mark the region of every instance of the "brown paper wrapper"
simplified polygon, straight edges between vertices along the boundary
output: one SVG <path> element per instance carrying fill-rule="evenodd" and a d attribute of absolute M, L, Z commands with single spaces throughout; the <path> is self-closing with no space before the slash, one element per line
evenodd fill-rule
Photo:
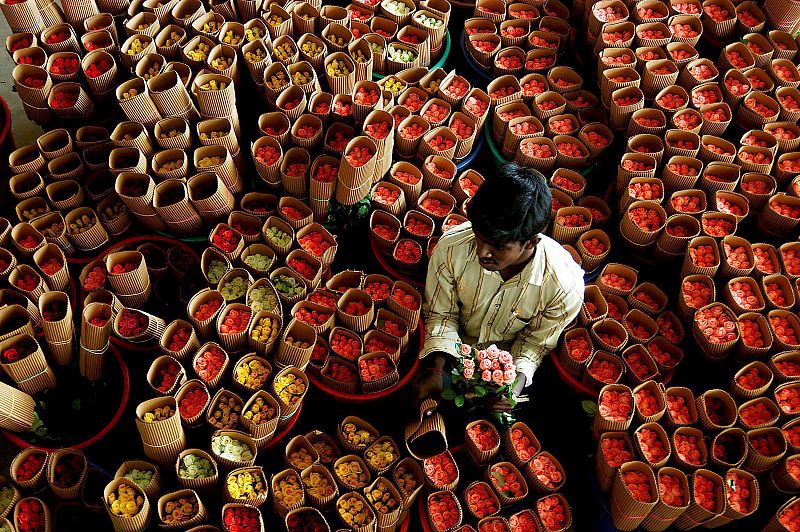
<path fill-rule="evenodd" d="M 779 462 L 786 453 L 786 440 L 782 436 L 782 432 L 776 427 L 766 427 L 751 430 L 747 432 L 748 450 L 747 457 L 743 466 L 746 470 L 760 472 L 773 466 Z M 751 439 L 759 436 L 773 436 L 778 443 L 782 447 L 782 451 L 774 456 L 765 456 L 758 453 L 752 445 Z"/>
<path fill-rule="evenodd" d="M 160 182 L 170 179 L 185 182 L 189 169 L 189 164 L 184 149 L 174 148 L 157 152 L 151 161 L 151 169 Z M 174 220 L 164 220 L 168 222 Z"/>
<path fill-rule="evenodd" d="M 201 255 L 200 268 L 208 284 L 211 285 L 216 286 L 225 274 L 231 270 L 232 266 L 231 262 L 226 255 L 222 253 L 222 251 L 215 247 L 212 246 L 205 249 Z M 218 261 L 222 263 L 225 268 L 225 272 L 217 278 L 210 278 L 209 275 L 210 264 L 214 261 Z"/>
<path fill-rule="evenodd" d="M 199 426 L 205 418 L 207 410 L 210 404 L 211 399 L 211 395 L 205 383 L 199 379 L 191 379 L 182 384 L 175 395 L 176 402 L 180 405 L 183 398 L 190 392 L 197 389 L 202 390 L 206 397 L 205 405 L 192 417 L 186 417 L 181 414 L 181 421 L 185 428 L 191 428 Z"/>
<path fill-rule="evenodd" d="M 388 255 L 391 254 L 394 247 L 398 241 L 401 227 L 401 222 L 394 216 L 390 213 L 378 210 L 374 210 L 370 218 L 370 239 L 382 252 Z M 388 226 L 396 231 L 396 235 L 393 240 L 388 240 L 378 235 L 375 231 L 375 227 L 379 225 L 384 225 Z"/>
<path fill-rule="evenodd" d="M 322 465 L 318 464 L 313 464 L 301 472 L 301 478 L 306 489 L 306 496 L 309 502 L 316 508 L 328 509 L 338 496 L 339 492 L 338 487 L 329 469 Z M 312 493 L 309 488 L 308 481 L 308 477 L 314 473 L 318 474 L 325 478 L 334 489 L 333 493 L 325 497 L 320 497 Z M 291 514 L 296 512 L 309 511 L 317 511 L 312 509 L 305 510 L 303 509 L 298 509 L 288 513 Z"/>
<path fill-rule="evenodd" d="M 557 211 L 556 220 L 553 226 L 553 238 L 560 243 L 567 243 L 572 244 L 576 242 L 584 233 L 590 229 L 592 216 L 589 210 L 583 207 L 562 207 Z M 583 215 L 588 224 L 578 227 L 569 227 L 557 222 L 562 217 L 572 216 L 575 215 Z"/>
<path fill-rule="evenodd" d="M 233 372 L 235 376 L 240 368 L 244 368 L 252 362 L 259 362 L 266 370 L 267 374 L 267 378 L 273 374 L 272 367 L 270 363 L 265 359 L 253 353 L 251 353 L 241 357 L 234 367 Z M 245 396 L 250 395 L 258 391 L 259 387 L 249 386 L 240 382 L 234 376 L 233 383 L 233 388 Z"/>
<path fill-rule="evenodd" d="M 659 109 L 651 109 L 645 108 L 634 112 L 631 116 L 631 121 L 629 122 L 627 132 L 628 136 L 632 136 L 636 134 L 648 134 L 663 135 L 667 122 L 664 112 Z M 640 119 L 647 120 L 652 120 L 656 121 L 657 125 L 644 125 L 638 122 Z"/>
<path fill-rule="evenodd" d="M 295 232 L 293 228 L 282 219 L 276 216 L 270 216 L 265 222 L 261 232 L 265 235 L 265 240 L 266 244 L 274 250 L 277 255 L 282 256 L 287 255 L 295 238 Z M 287 244 L 282 246 L 272 240 L 266 236 L 267 230 L 271 228 L 274 228 L 283 232 L 289 235 L 291 241 Z"/>
<path fill-rule="evenodd" d="M 106 510 L 115 529 L 124 532 L 133 532 L 143 529 L 148 525 L 150 518 L 151 508 L 148 495 L 137 485 L 129 479 L 120 477 L 113 480 L 106 485 L 103 496 L 105 503 Z M 110 506 L 107 501 L 110 495 L 115 492 L 121 485 L 125 485 L 131 488 L 136 494 L 143 496 L 143 503 L 142 507 L 136 515 L 128 518 L 121 516 L 114 515 L 111 511 Z"/>
<path fill-rule="evenodd" d="M 132 150 L 121 150 L 116 152 L 113 161 L 109 154 L 109 166 L 114 174 L 124 173 L 123 171 L 128 168 L 138 172 L 143 172 L 147 170 L 146 159 L 151 158 L 155 151 L 147 130 L 141 122 L 120 122 L 109 137 L 116 148 L 129 148 L 138 149 L 146 161 L 141 161 L 140 156 Z"/>
<path fill-rule="evenodd" d="M 689 230 L 690 235 L 684 236 L 678 236 L 672 235 L 667 231 L 662 232 L 657 241 L 658 247 L 665 252 L 682 255 L 685 254 L 687 246 L 692 238 L 699 236 L 700 232 L 700 224 L 697 218 L 684 214 L 673 214 L 667 219 L 666 228 L 672 227 L 679 225 Z"/>
<path fill-rule="evenodd" d="M 58 116 L 62 118 L 86 118 L 91 114 L 94 108 L 94 103 L 87 93 L 83 90 L 80 84 L 73 82 L 65 82 L 54 85 L 48 97 L 48 105 L 53 112 Z M 68 107 L 53 107 L 53 103 L 57 94 L 63 94 L 71 94 L 75 99 L 75 103 Z"/>
<path fill-rule="evenodd" d="M 23 333 L 0 342 L 0 351 L 18 344 L 22 340 L 36 343 L 36 350 L 30 354 L 16 362 L 0 365 L 4 371 L 17 385 L 22 392 L 33 395 L 42 390 L 56 386 L 56 379 L 37 342 L 29 335 Z"/>
<path fill-rule="evenodd" d="M 46 474 L 49 457 L 49 453 L 41 449 L 30 447 L 19 452 L 12 461 L 10 467 L 10 472 L 11 478 L 20 489 L 31 491 L 36 491 L 46 480 Z M 20 466 L 30 455 L 41 455 L 44 454 L 44 461 L 39 471 L 27 480 L 22 480 L 18 475 Z M 12 390 L 18 394 L 23 393 L 4 384 L 3 386 Z M 32 413 L 33 407 L 30 408 Z"/>
<path fill-rule="evenodd" d="M 586 285 L 584 293 L 584 301 L 579 316 L 580 323 L 587 327 L 593 323 L 606 317 L 609 309 L 606 297 L 597 285 Z M 594 314 L 590 313 L 588 306 L 590 302 L 594 307 Z M 579 242 L 579 249 L 584 246 Z"/>
<path fill-rule="evenodd" d="M 60 499 L 76 499 L 81 495 L 88 468 L 88 462 L 84 454 L 80 450 L 62 448 L 55 451 L 50 455 L 46 464 L 48 485 L 55 495 Z M 75 483 L 70 486 L 61 486 L 56 483 L 56 468 L 60 460 L 68 457 L 72 455 L 76 455 L 83 461 L 83 469 Z"/>
<path fill-rule="evenodd" d="M 634 286 L 637 284 L 638 271 L 633 268 L 622 264 L 613 263 L 609 263 L 602 270 L 597 284 L 604 294 L 610 294 L 627 297 L 632 289 L 626 290 L 603 283 L 603 278 L 608 274 L 623 277 L 627 280 Z"/>
<path fill-rule="evenodd" d="M 183 438 L 184 433 L 179 414 L 176 399 L 170 396 L 166 396 L 158 398 L 147 400 L 139 404 L 136 409 L 136 425 L 143 443 L 155 447 L 168 444 Z M 168 407 L 174 410 L 173 415 L 165 419 L 150 423 L 143 421 L 143 417 L 146 413 L 151 412 L 156 408 L 162 408 Z"/>
<path fill-rule="evenodd" d="M 0 335 L 0 342 L 21 334 L 27 334 L 31 336 L 35 335 L 31 318 L 31 314 L 24 308 L 15 302 L 0 307 L 0 324 L 6 323 L 18 325 L 9 325 L 5 328 L 10 329 L 14 326 L 17 327 L 12 330 L 8 330 Z"/>
<path fill-rule="evenodd" d="M 265 485 L 263 491 L 255 496 L 254 498 L 235 498 L 230 496 L 230 492 L 226 488 L 223 497 L 226 501 L 248 506 L 259 507 L 267 500 L 268 489 L 268 485 Z M 242 473 L 248 473 L 254 476 L 258 476 L 266 482 L 266 478 L 263 469 L 259 466 L 254 466 L 235 469 L 229 473 L 226 479 L 226 486 L 234 477 L 234 475 L 238 475 Z"/>
<path fill-rule="evenodd" d="M 281 481 L 290 477 L 294 477 L 301 486 L 303 485 L 299 474 L 295 471 L 291 469 L 288 469 L 273 475 L 270 482 L 272 493 L 276 493 L 280 490 L 276 489 Z M 287 507 L 277 500 L 278 499 L 273 498 L 273 508 L 278 515 L 284 517 L 291 511 L 302 507 L 305 502 L 305 491 L 304 489 L 302 495 L 297 503 L 291 507 Z"/>
<path fill-rule="evenodd" d="M 245 428 L 247 429 L 259 448 L 263 448 L 272 438 L 278 426 L 281 413 L 279 404 L 273 396 L 263 390 L 258 390 L 252 395 L 244 405 L 243 412 L 247 412 L 257 399 L 262 399 L 265 404 L 275 409 L 275 416 L 267 421 L 257 424 L 247 418 L 243 417 L 242 422 Z"/>
<path fill-rule="evenodd" d="M 695 339 L 703 349 L 703 351 L 710 359 L 717 359 L 725 356 L 727 352 L 734 347 L 739 338 L 737 330 L 737 337 L 733 340 L 715 344 L 710 342 L 702 333 L 696 321 L 692 322 L 692 332 Z M 724 311 L 729 318 L 734 319 L 736 315 L 726 306 L 719 303 L 714 303 L 700 309 L 702 310 L 713 305 L 721 305 Z"/>
<path fill-rule="evenodd" d="M 770 479 L 775 486 L 780 490 L 786 492 L 795 492 L 800 486 L 800 482 L 793 476 L 792 476 L 788 467 L 788 462 L 795 460 L 800 456 L 795 454 L 785 458 L 776 466 L 770 471 Z"/>
<path fill-rule="evenodd" d="M 147 374 L 147 380 L 151 387 L 155 395 L 174 395 L 179 388 L 186 380 L 186 373 L 182 365 L 178 361 L 178 366 L 179 368 L 175 379 L 171 387 L 164 391 L 157 389 L 155 385 L 157 374 L 160 368 L 161 368 L 171 361 L 174 361 L 171 356 L 163 355 L 153 360 Z"/>
<path fill-rule="evenodd" d="M 145 290 L 150 283 L 149 275 L 145 259 L 141 252 L 137 251 L 120 251 L 108 255 L 105 261 L 108 274 L 108 280 L 113 290 L 118 296 L 137 294 Z M 113 273 L 113 267 L 126 264 L 134 264 L 137 266 L 131 271 L 120 274 Z"/>
<path fill-rule="evenodd" d="M 736 404 L 731 396 L 723 390 L 716 389 L 714 390 L 708 390 L 696 398 L 696 406 L 698 413 L 701 426 L 704 430 L 713 431 L 717 431 L 732 427 L 736 420 L 737 415 Z M 716 412 L 717 420 L 712 420 L 709 410 L 709 400 L 713 400 L 721 402 L 724 408 L 723 412 Z"/>
<path fill-rule="evenodd" d="M 165 118 L 161 120 L 156 124 L 153 132 L 156 141 L 162 150 L 176 149 L 189 150 L 192 144 L 189 126 L 185 119 L 177 117 L 175 118 Z"/>
<path fill-rule="evenodd" d="M 306 468 L 299 467 L 295 464 L 292 463 L 292 456 L 297 453 L 303 451 L 308 454 L 312 461 L 312 463 L 317 463 L 319 460 L 319 455 L 315 449 L 304 435 L 298 435 L 293 438 L 287 443 L 284 455 L 284 461 L 288 467 L 292 468 L 301 473 Z"/>
<path fill-rule="evenodd" d="M 666 308 L 668 300 L 665 293 L 655 285 L 647 281 L 636 286 L 627 297 L 627 301 L 631 308 L 636 309 L 650 316 L 654 316 Z M 636 295 L 640 293 L 646 293 L 656 304 L 655 308 L 639 300 Z"/>
<path fill-rule="evenodd" d="M 275 376 L 271 385 L 271 392 L 280 406 L 280 417 L 279 426 L 293 417 L 302 404 L 303 400 L 308 389 L 308 380 L 304 372 L 294 366 L 289 366 L 280 370 Z M 276 389 L 276 382 L 282 377 L 289 374 L 294 374 L 304 385 L 304 390 L 300 398 L 293 404 L 289 404 L 283 401 L 280 397 L 279 390 Z"/>
<path fill-rule="evenodd" d="M 525 478 L 519 470 L 510 462 L 498 462 L 486 470 L 485 477 L 485 481 L 492 486 L 502 505 L 507 506 L 516 502 L 517 502 L 528 495 L 528 486 L 523 482 L 520 483 L 524 493 L 522 496 L 507 496 L 505 490 L 498 491 L 499 488 L 492 482 L 492 476 L 491 469 L 497 466 L 502 466 L 508 468 L 515 474 L 517 478 L 521 480 Z"/>
<path fill-rule="evenodd" d="M 65 310 L 64 316 L 61 320 L 55 321 L 49 321 L 43 320 L 42 324 L 45 334 L 45 339 L 48 345 L 52 359 L 56 364 L 63 365 L 69 364 L 72 359 L 72 342 L 74 338 L 74 326 L 72 322 L 72 309 L 70 305 L 69 297 L 63 292 L 54 291 L 43 294 L 39 299 L 39 308 L 40 314 L 46 306 L 51 303 L 56 303 L 62 305 Z"/>
<path fill-rule="evenodd" d="M 180 77 L 176 71 L 170 69 L 148 80 L 147 89 L 151 99 L 161 116 L 180 116 L 191 122 L 197 119 L 198 114 Z M 191 49 L 192 41 L 186 44 L 186 49 Z"/>
<path fill-rule="evenodd" d="M 195 491 L 188 489 L 174 491 L 164 495 L 158 499 L 157 510 L 160 522 L 159 526 L 164 529 L 168 530 L 189 527 L 200 524 L 206 520 L 207 511 L 202 501 Z M 163 520 L 166 515 L 165 507 L 169 502 L 188 497 L 194 497 L 197 501 L 197 508 L 195 513 L 189 518 L 177 523 L 167 523 Z"/>
<path fill-rule="evenodd" d="M 35 145 L 29 145 L 17 149 L 11 152 L 8 157 L 8 162 L 9 168 L 13 174 L 22 174 L 43 172 L 48 164 Z M 36 188 L 32 185 L 30 190 L 18 190 L 22 187 L 14 186 L 11 191 L 19 194 L 23 194 L 28 191 L 31 196 L 38 194 L 38 191 L 31 193 Z"/>
<path fill-rule="evenodd" d="M 654 496 L 654 500 L 647 502 L 640 501 L 630 493 L 623 479 L 623 474 L 632 471 L 646 474 L 651 495 L 657 492 L 657 483 L 651 469 L 645 463 L 633 461 L 623 464 L 619 469 L 613 483 L 610 503 L 612 519 L 616 527 L 623 530 L 635 530 L 657 504 L 658 498 Z"/>
<path fill-rule="evenodd" d="M 675 452 L 672 456 L 672 464 L 677 468 L 687 473 L 690 473 L 699 469 L 701 470 L 706 466 L 709 454 L 705 440 L 703 438 L 703 434 L 700 430 L 693 427 L 685 426 L 676 428 L 671 437 L 674 450 L 675 448 L 675 437 L 679 435 L 697 438 L 697 448 L 700 454 L 699 460 L 700 464 L 691 464 L 685 461 Z M 692 410 L 691 406 L 688 407 Z"/>
<path fill-rule="evenodd" d="M 33 256 L 34 262 L 41 272 L 41 276 L 44 283 L 43 287 L 48 287 L 52 290 L 64 290 L 69 283 L 69 274 L 65 255 L 61 248 L 52 243 L 48 243 L 37 249 Z M 62 265 L 61 269 L 50 275 L 41 270 L 41 266 L 50 260 L 56 260 Z M 10 275 L 13 275 L 13 269 Z"/>
<path fill-rule="evenodd" d="M 140 123 L 148 127 L 154 126 L 157 121 L 161 119 L 161 114 L 150 96 L 146 83 L 141 78 L 135 78 L 118 86 L 116 92 L 117 101 L 129 120 Z M 136 90 L 138 94 L 130 96 L 131 90 Z M 126 100 L 125 96 L 126 93 L 130 95 Z"/>
<path fill-rule="evenodd" d="M 682 397 L 687 407 L 690 419 L 690 424 L 696 423 L 698 416 L 695 404 L 695 399 L 693 393 L 688 388 L 678 387 L 672 387 L 665 390 L 665 397 Z M 680 424 L 673 419 L 668 409 L 666 415 L 663 419 L 665 427 L 669 430 L 673 430 L 688 425 L 686 424 Z"/>
<path fill-rule="evenodd" d="M 231 212 L 235 204 L 234 197 L 216 172 L 201 172 L 189 178 L 187 185 L 189 200 L 200 216 L 205 221 L 218 221 Z"/>
<path fill-rule="evenodd" d="M 256 192 L 249 192 L 243 196 L 240 202 L 240 209 L 249 214 L 265 220 L 276 212 L 277 204 L 277 198 L 271 194 Z"/>
<path fill-rule="evenodd" d="M 12 74 L 14 79 L 15 87 L 20 97 L 24 103 L 37 107 L 47 107 L 47 100 L 53 84 L 49 71 L 44 68 L 37 66 L 25 64 L 18 64 L 14 69 Z M 31 78 L 44 81 L 43 87 L 39 88 L 30 87 L 24 84 L 24 79 Z"/>
<path fill-rule="evenodd" d="M 221 327 L 229 312 L 233 310 L 250 313 L 252 318 L 252 313 L 249 307 L 242 303 L 230 303 L 219 313 L 216 322 L 216 327 L 217 335 L 223 348 L 230 353 L 240 352 L 244 350 L 247 345 L 247 332 L 249 328 L 249 322 L 240 333 L 221 333 Z"/>
<path fill-rule="evenodd" d="M 262 136 L 256 142 L 252 144 L 251 153 L 254 159 L 256 170 L 263 181 L 271 188 L 279 188 L 281 183 L 280 172 L 279 170 L 281 163 L 283 151 L 279 142 L 273 138 L 266 136 Z M 276 150 L 280 155 L 276 162 L 268 166 L 255 157 L 259 150 L 268 146 Z"/>
<path fill-rule="evenodd" d="M 148 498 L 157 497 L 161 486 L 161 475 L 157 466 L 149 462 L 138 460 L 129 460 L 122 463 L 114 475 L 115 480 L 125 477 L 125 475 L 134 469 L 142 471 L 148 471 L 152 472 L 152 476 L 148 485 L 142 489 Z"/>
<path fill-rule="evenodd" d="M 651 244 L 657 240 L 666 220 L 666 213 L 661 206 L 654 202 L 644 201 L 635 201 L 629 206 L 625 216 L 621 219 L 620 228 L 623 235 L 629 240 L 636 244 L 643 245 Z M 662 221 L 661 227 L 654 231 L 646 231 L 634 223 L 629 214 L 632 210 L 641 207 L 652 209 L 657 211 Z"/>
<path fill-rule="evenodd" d="M 178 482 L 183 488 L 194 490 L 207 490 L 212 488 L 216 485 L 219 478 L 219 469 L 213 456 L 203 450 L 197 449 L 187 449 L 180 452 L 174 466 Z M 204 478 L 188 478 L 180 475 L 180 469 L 185 457 L 190 455 L 208 460 L 214 469 L 214 475 Z"/>
<path fill-rule="evenodd" d="M 98 351 L 104 349 L 108 344 L 112 325 L 114 318 L 114 314 L 111 306 L 104 303 L 95 302 L 86 305 L 82 313 L 81 340 L 81 346 L 92 351 Z M 91 320 L 95 318 L 101 318 L 107 320 L 106 324 L 101 327 L 92 324 Z"/>
<path fill-rule="evenodd" d="M 634 412 L 632 408 L 628 418 L 623 421 L 616 421 L 602 416 L 599 410 L 595 413 L 593 426 L 596 434 L 600 434 L 611 431 L 624 431 L 628 429 L 633 419 Z M 600 389 L 599 397 L 601 397 L 607 392 L 614 392 L 623 393 L 631 397 L 631 404 L 633 404 L 633 399 L 631 390 L 628 386 L 621 384 L 608 384 Z"/>
<path fill-rule="evenodd" d="M 779 368 L 777 364 L 784 362 L 794 361 L 795 362 L 799 359 L 800 355 L 797 351 L 788 351 L 779 353 L 768 360 L 769 369 L 774 376 L 777 382 L 786 382 L 794 380 L 794 376 L 789 375 Z"/>
<path fill-rule="evenodd" d="M 190 321 L 200 336 L 204 338 L 209 338 L 214 328 L 215 319 L 220 313 L 225 304 L 222 294 L 215 290 L 203 289 L 192 297 L 189 302 L 187 308 Z M 216 312 L 203 321 L 198 320 L 195 315 L 202 305 L 212 300 L 220 300 L 222 304 Z"/>
<path fill-rule="evenodd" d="M 48 171 L 55 182 L 79 179 L 84 175 L 86 168 L 81 160 L 80 156 L 75 152 L 71 152 L 55 159 L 49 162 L 47 166 Z"/>
<path fill-rule="evenodd" d="M 787 320 L 794 331 L 796 336 L 800 331 L 800 320 L 798 320 L 796 314 L 783 310 L 776 309 L 768 312 L 767 316 L 769 321 L 773 318 L 783 318 Z M 798 345 L 789 344 L 779 338 L 777 334 L 774 334 L 774 345 L 782 351 L 787 350 L 794 350 L 798 348 Z M 770 327 L 774 330 L 774 328 L 770 322 Z"/>
<path fill-rule="evenodd" d="M 375 351 L 377 352 L 367 353 L 358 358 L 358 369 L 360 369 L 362 364 L 366 364 L 369 360 L 384 357 L 390 361 L 390 372 L 385 376 L 379 379 L 368 381 L 361 379 L 361 386 L 362 392 L 367 394 L 372 393 L 376 393 L 385 390 L 394 385 L 399 381 L 399 374 L 397 370 L 396 364 L 391 354 L 381 351 Z"/>
<path fill-rule="evenodd" d="M 37 138 L 36 142 L 40 152 L 48 161 L 59 157 L 73 151 L 73 141 L 68 131 L 62 128 L 49 131 L 43 134 Z"/>
<path fill-rule="evenodd" d="M 310 155 L 305 148 L 297 147 L 289 149 L 285 154 L 280 165 L 280 176 L 281 182 L 286 193 L 296 198 L 303 198 L 307 196 L 309 179 L 308 174 L 311 163 Z M 305 213 L 309 210 L 307 206 L 298 200 L 290 200 L 287 198 L 288 203 L 287 206 L 292 206 Z M 300 220 L 296 220 L 285 218 L 288 223 L 297 229 L 309 221 L 307 216 Z M 291 175 L 287 172 L 291 165 L 300 165 L 304 170 L 301 176 Z M 322 131 L 320 127 L 317 137 L 321 137 Z M 281 198 L 280 202 L 284 202 L 284 198 Z M 296 125 L 302 121 L 299 119 Z"/>

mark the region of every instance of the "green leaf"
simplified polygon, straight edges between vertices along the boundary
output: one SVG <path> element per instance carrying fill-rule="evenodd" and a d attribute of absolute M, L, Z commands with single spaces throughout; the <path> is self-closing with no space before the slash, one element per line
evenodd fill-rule
<path fill-rule="evenodd" d="M 503 477 L 500 473 L 496 471 L 493 471 L 489 474 L 495 479 L 496 483 L 495 481 L 496 486 L 501 487 L 505 486 L 505 481 Z"/>
<path fill-rule="evenodd" d="M 509 397 L 508 400 L 511 407 L 513 408 L 515 407 L 517 403 L 515 399 L 513 397 Z"/>
<path fill-rule="evenodd" d="M 479 386 L 474 389 L 474 391 L 477 397 L 483 397 L 485 396 L 487 392 L 486 388 L 482 387 L 483 386 Z"/>
<path fill-rule="evenodd" d="M 446 400 L 451 400 L 455 399 L 456 394 L 455 393 L 451 388 L 448 388 L 442 391 L 442 398 Z"/>
<path fill-rule="evenodd" d="M 459 376 L 460 374 L 459 370 L 457 368 L 453 368 L 452 370 L 451 368 L 451 374 L 455 376 Z"/>
<path fill-rule="evenodd" d="M 460 395 L 456 395 L 454 400 L 455 404 L 457 407 L 461 407 L 464 405 L 465 401 L 464 396 Z"/>
<path fill-rule="evenodd" d="M 592 416 L 596 415 L 597 409 L 597 404 L 590 400 L 585 400 L 581 402 L 582 408 L 587 415 Z"/>
<path fill-rule="evenodd" d="M 514 497 L 514 493 L 509 490 L 504 490 L 501 492 L 505 497 L 512 498 Z"/>

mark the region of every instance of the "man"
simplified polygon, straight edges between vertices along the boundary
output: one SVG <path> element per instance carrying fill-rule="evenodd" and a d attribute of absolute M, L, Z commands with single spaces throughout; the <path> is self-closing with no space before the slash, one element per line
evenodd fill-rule
<path fill-rule="evenodd" d="M 556 344 L 563 330 L 576 316 L 583 301 L 584 290 L 583 271 L 561 245 L 541 233 L 548 224 L 552 199 L 546 180 L 538 171 L 509 163 L 500 167 L 497 175 L 489 177 L 467 206 L 468 221 L 442 235 L 432 255 L 427 274 L 424 305 L 425 341 L 420 356 L 426 363 L 417 387 L 417 399 L 440 395 L 443 385 L 443 368 L 457 356 L 456 341 L 483 347 L 495 343 L 512 354 L 518 372 L 513 395 L 520 396 L 544 357 Z M 510 401 L 503 399 L 492 405 L 495 411 L 511 410 Z"/>

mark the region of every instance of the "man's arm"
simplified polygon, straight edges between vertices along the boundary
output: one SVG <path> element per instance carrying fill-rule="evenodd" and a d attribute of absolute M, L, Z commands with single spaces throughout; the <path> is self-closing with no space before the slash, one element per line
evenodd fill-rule
<path fill-rule="evenodd" d="M 545 355 L 556 346 L 559 338 L 564 329 L 577 315 L 583 302 L 584 292 L 583 283 L 559 290 L 551 300 L 547 308 L 537 316 L 532 317 L 531 321 L 517 336 L 510 351 L 514 359 L 520 379 L 524 376 L 525 383 L 523 387 L 531 383 L 533 375 Z"/>
<path fill-rule="evenodd" d="M 430 261 L 427 273 L 423 313 L 425 329 L 425 341 L 419 358 L 423 358 L 432 353 L 442 353 L 453 356 L 457 354 L 456 345 L 459 340 L 459 320 L 460 316 L 457 298 L 455 293 L 456 285 L 453 274 L 452 253 L 452 247 L 442 247 L 435 248 Z"/>

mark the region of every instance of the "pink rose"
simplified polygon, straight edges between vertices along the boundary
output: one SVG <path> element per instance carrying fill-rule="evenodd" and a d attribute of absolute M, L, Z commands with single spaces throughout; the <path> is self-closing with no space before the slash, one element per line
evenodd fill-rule
<path fill-rule="evenodd" d="M 487 382 L 491 382 L 492 378 L 492 373 L 490 370 L 486 370 L 482 372 L 482 379 Z"/>
<path fill-rule="evenodd" d="M 511 384 L 515 382 L 516 378 L 516 374 L 514 371 L 506 370 L 503 375 L 504 377 L 504 384 Z"/>
<path fill-rule="evenodd" d="M 488 359 L 481 360 L 479 369 L 484 370 L 491 370 L 492 368 L 492 361 Z"/>
<path fill-rule="evenodd" d="M 511 362 L 512 362 L 512 358 L 509 352 L 504 351 L 500 353 L 499 357 L 499 361 L 503 364 L 507 364 Z"/>
<path fill-rule="evenodd" d="M 472 379 L 474 375 L 474 368 L 468 368 L 464 367 L 463 374 L 464 378 L 468 379 Z"/>
<path fill-rule="evenodd" d="M 460 352 L 462 356 L 468 356 L 471 352 L 472 351 L 471 347 L 467 344 L 461 344 L 460 348 Z"/>
<path fill-rule="evenodd" d="M 501 365 L 498 360 L 493 360 L 492 363 L 491 368 L 493 371 L 497 370 L 501 370 Z"/>
<path fill-rule="evenodd" d="M 477 351 L 477 353 L 476 358 L 480 361 L 484 360 L 484 359 L 488 358 L 486 352 L 484 351 Z"/>
<path fill-rule="evenodd" d="M 463 366 L 466 368 L 474 369 L 475 367 L 475 361 L 472 359 L 464 359 L 462 362 Z"/>
<path fill-rule="evenodd" d="M 489 355 L 493 358 L 497 358 L 499 355 L 501 351 L 495 344 L 491 344 L 486 350 Z"/>
<path fill-rule="evenodd" d="M 514 363 L 510 363 L 505 366 L 505 370 L 507 371 L 511 371 L 515 373 L 516 373 L 516 366 Z"/>
<path fill-rule="evenodd" d="M 492 379 L 496 384 L 501 385 L 503 384 L 503 372 L 500 370 L 496 370 L 492 372 Z"/>

